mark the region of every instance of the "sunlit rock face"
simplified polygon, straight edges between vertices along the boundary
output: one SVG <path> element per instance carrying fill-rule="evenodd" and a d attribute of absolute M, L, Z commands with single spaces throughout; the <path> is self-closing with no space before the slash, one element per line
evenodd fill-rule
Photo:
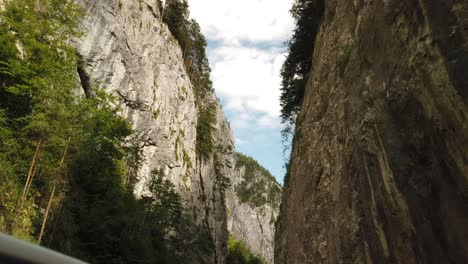
<path fill-rule="evenodd" d="M 191 82 L 186 72 L 180 48 L 177 41 L 171 34 L 166 25 L 162 23 L 156 1 L 112 1 L 76 0 L 86 9 L 86 16 L 82 24 L 84 36 L 75 42 L 82 60 L 78 71 L 84 88 L 88 94 L 98 87 L 116 96 L 122 109 L 122 115 L 130 121 L 137 134 L 131 141 L 138 147 L 140 163 L 135 172 L 136 177 L 135 194 L 140 195 L 147 191 L 146 185 L 153 170 L 163 171 L 165 176 L 173 182 L 184 199 L 186 207 L 192 212 L 197 222 L 210 230 L 216 249 L 210 261 L 214 263 L 224 263 L 225 259 L 227 238 L 224 195 L 216 186 L 216 177 L 214 169 L 213 159 L 201 162 L 197 159 L 195 150 L 196 138 L 197 111 Z M 230 131 L 219 130 L 215 138 L 221 144 L 233 144 Z M 217 126 L 221 127 L 226 122 L 219 106 Z M 210 100 L 216 101 L 214 94 Z"/>
<path fill-rule="evenodd" d="M 77 71 L 81 81 L 82 93 L 92 96 L 98 88 L 115 96 L 122 109 L 120 114 L 130 121 L 135 131 L 135 135 L 129 142 L 136 147 L 140 163 L 133 168 L 135 183 L 135 192 L 138 197 L 147 191 L 147 184 L 153 170 L 162 171 L 166 177 L 172 181 L 183 198 L 186 207 L 199 225 L 204 227 L 210 232 L 214 245 L 213 254 L 205 261 L 209 263 L 224 263 L 227 252 L 227 223 L 226 206 L 234 206 L 235 202 L 226 202 L 226 194 L 219 181 L 222 176 L 234 181 L 237 176 L 234 143 L 231 130 L 216 96 L 212 94 L 201 104 L 215 103 L 217 110 L 216 130 L 214 136 L 217 155 L 204 160 L 198 160 L 195 149 L 196 143 L 197 111 L 192 85 L 185 69 L 182 53 L 177 41 L 171 34 L 167 27 L 161 20 L 159 8 L 156 1 L 145 0 L 137 1 L 116 1 L 74 0 L 85 8 L 86 16 L 81 24 L 84 35 L 79 39 L 74 41 L 81 59 Z M 261 224 L 241 228 L 258 234 Z M 269 230 L 265 235 L 270 242 L 273 230 Z M 268 259 L 272 258 L 271 245 L 260 244 L 270 248 Z M 258 253 L 265 252 L 255 245 Z"/>
<path fill-rule="evenodd" d="M 82 84 L 89 78 L 89 84 L 83 84 L 87 94 L 94 89 L 100 88 L 116 96 L 123 110 L 122 114 L 130 121 L 137 133 L 136 143 L 140 145 L 143 162 L 138 173 L 140 178 L 136 186 L 135 193 L 140 194 L 145 191 L 145 176 L 149 176 L 151 169 L 162 169 L 170 179 L 177 179 L 195 167 L 189 168 L 186 163 L 196 164 L 195 145 L 197 115 L 191 83 L 184 68 L 182 54 L 177 42 L 164 24 L 160 21 L 158 8 L 154 1 L 84 1 L 77 1 L 85 7 L 87 15 L 82 24 L 84 35 L 77 43 L 78 51 L 82 59 L 81 65 L 78 70 Z M 188 159 L 176 158 L 177 154 L 181 155 L 184 149 L 190 154 Z M 193 181 L 189 179 L 184 186 L 180 181 L 178 188 L 190 188 Z"/>
<path fill-rule="evenodd" d="M 468 263 L 468 110 L 467 106 L 468 86 L 468 3 L 464 1 L 422 0 L 418 1 L 402 0 L 357 1 L 325 1 L 325 8 L 314 49 L 312 70 L 305 94 L 293 149 L 290 176 L 286 181 L 275 241 L 275 263 L 294 263 Z"/>

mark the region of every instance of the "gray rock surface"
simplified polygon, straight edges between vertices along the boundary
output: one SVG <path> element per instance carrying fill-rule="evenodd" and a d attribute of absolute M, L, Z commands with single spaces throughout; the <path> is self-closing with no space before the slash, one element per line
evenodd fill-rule
<path fill-rule="evenodd" d="M 468 107 L 467 103 L 468 89 L 468 1 L 422 0 L 356 0 L 352 1 L 324 1 L 325 9 L 314 49 L 312 70 L 306 91 L 293 148 L 290 176 L 286 179 L 275 241 L 275 260 L 277 264 L 312 263 L 468 263 Z"/>

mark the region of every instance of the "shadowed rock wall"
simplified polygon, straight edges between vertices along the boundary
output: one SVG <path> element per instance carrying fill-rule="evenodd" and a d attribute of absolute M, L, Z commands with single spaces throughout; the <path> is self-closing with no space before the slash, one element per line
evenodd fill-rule
<path fill-rule="evenodd" d="M 325 10 L 314 48 L 313 64 L 296 130 L 293 148 L 290 175 L 285 184 L 275 240 L 275 263 L 468 263 L 468 257 L 468 62 L 468 2 L 461 0 L 363 0 L 347 1 L 325 0 Z"/>

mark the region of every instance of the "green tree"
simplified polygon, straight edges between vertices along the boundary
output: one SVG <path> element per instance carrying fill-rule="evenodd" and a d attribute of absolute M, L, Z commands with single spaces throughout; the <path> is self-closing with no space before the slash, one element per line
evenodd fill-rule
<path fill-rule="evenodd" d="M 80 115 L 77 123 L 80 128 L 70 147 L 71 155 L 68 168 L 69 179 L 64 182 L 63 188 L 67 189 L 60 214 L 54 220 L 56 226 L 60 231 L 55 233 L 64 237 L 54 237 L 51 232 L 49 242 L 55 248 L 93 263 L 119 263 L 125 260 L 121 253 L 121 240 L 124 228 L 130 221 L 129 209 L 133 207 L 133 197 L 127 192 L 123 182 L 125 177 L 124 158 L 124 139 L 132 133 L 127 121 L 115 114 L 117 110 L 110 106 L 113 99 L 105 94 L 98 92 L 96 97 L 91 99 L 84 99 L 78 107 Z M 65 248 L 63 244 L 63 240 L 71 242 Z"/>
<path fill-rule="evenodd" d="M 281 115 L 283 122 L 290 126 L 294 126 L 299 113 L 304 94 L 305 87 L 312 65 L 312 58 L 315 40 L 324 10 L 323 0 L 295 0 L 290 12 L 296 22 L 296 26 L 292 37 L 288 44 L 289 51 L 281 71 L 282 81 L 280 103 L 282 108 Z M 287 134 L 291 129 L 285 131 Z"/>
<path fill-rule="evenodd" d="M 272 174 L 252 158 L 241 153 L 236 153 L 237 160 L 236 165 L 237 170 L 244 166 L 245 171 L 242 182 L 235 187 L 236 193 L 242 203 L 247 203 L 255 207 L 259 207 L 268 204 L 274 208 L 278 208 L 281 201 L 281 188 Z"/>
<path fill-rule="evenodd" d="M 9 199 L 18 199 L 13 211 L 7 209 L 1 212 L 6 222 L 4 230 L 18 236 L 32 240 L 35 233 L 34 225 L 39 215 L 33 209 L 33 204 L 45 205 L 38 194 L 46 194 L 52 181 L 61 170 L 59 161 L 67 140 L 71 135 L 71 116 L 68 107 L 73 104 L 72 90 L 75 86 L 74 78 L 75 70 L 75 52 L 68 43 L 70 38 L 77 35 L 77 19 L 81 14 L 80 9 L 66 1 L 51 0 L 47 1 L 19 0 L 5 2 L 5 10 L 0 13 L 0 87 L 0 108 L 3 118 L 2 126 L 4 131 L 10 131 L 7 142 L 2 149 L 2 176 L 6 179 L 3 186 L 9 186 Z"/>
<path fill-rule="evenodd" d="M 234 237 L 230 235 L 229 238 L 228 245 L 228 249 L 227 264 L 259 264 L 266 263 L 261 257 L 255 256 L 243 242 L 235 239 Z"/>
<path fill-rule="evenodd" d="M 153 171 L 152 176 L 152 180 L 148 183 L 149 194 L 142 197 L 141 201 L 145 209 L 145 214 L 144 221 L 150 226 L 152 243 L 154 248 L 163 253 L 157 256 L 159 263 L 184 263 L 195 260 L 200 263 L 204 263 L 208 262 L 207 256 L 211 256 L 214 246 L 211 239 L 211 235 L 205 227 L 196 225 L 189 213 L 183 209 L 182 203 L 182 199 L 175 189 L 175 187 L 169 180 L 164 178 L 162 171 Z"/>
<path fill-rule="evenodd" d="M 213 138 L 213 134 L 215 129 L 214 124 L 216 121 L 216 109 L 214 103 L 210 103 L 204 107 L 203 105 L 199 106 L 196 142 L 196 150 L 198 158 L 207 159 L 210 157 L 214 150 L 214 146 L 215 144 Z"/>
<path fill-rule="evenodd" d="M 163 20 L 167 25 L 173 36 L 177 39 L 185 57 L 190 47 L 189 30 L 189 6 L 186 0 L 167 0 L 164 7 L 163 12 Z"/>

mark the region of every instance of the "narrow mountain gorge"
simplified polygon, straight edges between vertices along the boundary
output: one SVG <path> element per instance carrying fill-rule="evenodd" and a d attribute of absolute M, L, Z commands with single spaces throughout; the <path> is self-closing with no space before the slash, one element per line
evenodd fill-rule
<path fill-rule="evenodd" d="M 196 22 L 189 20 L 184 10 L 183 1 L 166 1 L 167 11 L 160 1 L 147 0 L 133 1 L 110 1 L 74 0 L 82 10 L 74 10 L 80 17 L 77 33 L 72 39 L 70 48 L 76 48 L 75 75 L 67 79 L 75 85 L 72 94 L 77 98 L 100 98 L 103 91 L 110 96 L 111 111 L 129 122 L 131 131 L 119 148 L 127 154 L 112 159 L 120 161 L 115 170 L 124 169 L 121 185 L 139 202 L 152 201 L 160 207 L 168 206 L 168 212 L 146 209 L 143 216 L 134 215 L 134 221 L 151 228 L 153 220 L 162 226 L 159 212 L 169 219 L 169 223 L 177 223 L 179 197 L 183 210 L 187 212 L 189 224 L 186 236 L 193 235 L 174 247 L 180 256 L 179 262 L 191 258 L 189 263 L 226 263 L 229 234 L 246 245 L 248 250 L 269 263 L 273 262 L 274 223 L 278 213 L 281 194 L 281 188 L 272 175 L 250 158 L 236 153 L 231 129 L 211 85 L 205 52 L 206 43 Z M 80 173 L 60 180 L 64 187 L 54 187 L 49 204 L 44 198 L 26 193 L 28 210 L 25 219 L 33 222 L 19 233 L 17 224 L 8 224 L 12 215 L 16 214 L 11 197 L 2 197 L 2 203 L 11 202 L 11 217 L 6 211 L 1 218 L 1 230 L 35 241 L 37 222 L 44 217 L 45 245 L 93 263 L 127 263 L 125 252 L 117 252 L 119 247 L 101 237 L 101 242 L 95 241 L 85 232 L 102 232 L 107 228 L 119 228 L 120 223 L 88 219 L 92 225 L 103 225 L 101 231 L 80 230 L 82 222 L 69 227 L 67 217 L 95 210 L 91 203 L 112 203 L 111 195 L 96 201 L 95 184 L 107 184 L 103 188 L 119 188 L 119 180 L 105 183 L 97 171 L 83 186 Z M 19 8 L 27 7 L 25 16 L 46 16 L 54 12 L 49 8 L 65 8 L 61 12 L 69 12 L 72 7 L 63 2 L 55 7 L 52 2 L 24 0 L 8 7 L 14 22 Z M 61 164 L 68 162 L 65 156 L 83 152 L 80 148 L 71 150 L 67 147 L 77 139 L 73 134 L 66 144 L 61 138 L 61 144 L 66 145 Z M 36 192 L 50 193 L 45 182 L 40 189 L 30 177 L 18 181 L 18 186 L 30 184 Z M 35 152 L 41 154 L 42 138 L 29 146 L 30 150 L 25 157 Z M 88 258 L 89 250 L 100 250 L 111 255 Z M 133 229 L 116 236 L 115 244 L 129 233 L 131 240 Z M 36 167 L 42 170 L 43 155 L 36 164 L 32 164 L 34 178 Z M 154 252 L 158 263 L 174 263 L 157 256 L 159 252 Z M 120 217 L 116 206 L 108 217 Z M 98 248 L 88 249 L 88 243 L 102 243 Z M 160 238 L 164 241 L 173 235 L 168 231 Z M 182 38 L 185 34 L 187 29 L 191 35 L 188 41 Z M 16 46 L 21 50 L 23 40 L 18 38 Z M 80 196 L 78 190 L 89 194 L 86 199 Z M 18 19 L 18 26 L 30 17 Z M 50 208 L 51 223 L 46 223 Z M 126 228 L 142 228 L 126 224 Z M 162 204 L 166 196 L 169 205 Z M 94 146 L 101 151 L 100 142 Z M 108 126 L 97 129 L 108 131 Z M 150 212 L 156 214 L 152 220 Z M 6 102 L 2 107 L 10 107 Z"/>
<path fill-rule="evenodd" d="M 461 0 L 293 0 L 290 13 L 295 24 L 281 72 L 280 104 L 284 143 L 292 142 L 283 188 L 271 173 L 251 157 L 237 152 L 233 132 L 214 89 L 207 54 L 207 42 L 198 23 L 190 17 L 188 0 L 0 0 L 0 232 L 43 246 L 93 264 L 122 263 L 193 264 L 413 263 L 468 264 L 468 1 Z"/>
<path fill-rule="evenodd" d="M 295 125 L 294 139 L 289 171 L 286 177 L 275 242 L 275 263 L 468 263 L 468 107 L 467 103 L 468 87 L 468 5 L 466 1 L 420 0 L 329 1 L 309 0 L 305 9 L 296 9 L 296 14 L 308 10 L 308 17 L 313 19 L 306 31 L 310 40 L 307 46 L 311 57 L 311 65 L 308 69 L 304 94 L 299 105 L 300 110 Z M 299 17 L 297 21 L 305 21 L 305 16 Z"/>

